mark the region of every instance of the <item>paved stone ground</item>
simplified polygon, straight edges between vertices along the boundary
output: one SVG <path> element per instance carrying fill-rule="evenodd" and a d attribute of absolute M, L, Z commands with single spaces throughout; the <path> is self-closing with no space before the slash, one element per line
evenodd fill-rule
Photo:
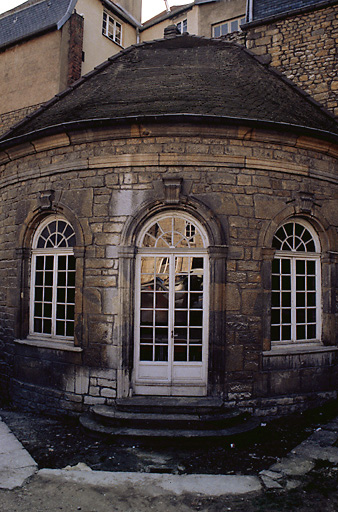
<path fill-rule="evenodd" d="M 295 502 L 296 509 L 290 502 L 289 508 L 265 506 L 261 503 L 258 508 L 253 508 L 256 498 L 275 491 L 287 493 L 303 485 L 305 475 L 314 470 L 316 464 L 324 460 L 338 471 L 338 449 L 335 445 L 338 438 L 338 417 L 327 424 L 323 425 L 279 462 L 255 476 L 227 475 L 181 475 L 161 474 L 121 473 L 93 471 L 84 464 L 59 470 L 43 469 L 38 471 L 35 462 L 3 422 L 0 422 L 0 490 L 0 512 L 48 512 L 81 510 L 87 512 L 121 512 L 130 511 L 141 512 L 153 509 L 159 512 L 202 510 L 219 512 L 229 510 L 237 511 L 307 510 Z M 334 502 L 311 507 L 310 511 L 331 512 L 337 511 L 338 495 Z"/>

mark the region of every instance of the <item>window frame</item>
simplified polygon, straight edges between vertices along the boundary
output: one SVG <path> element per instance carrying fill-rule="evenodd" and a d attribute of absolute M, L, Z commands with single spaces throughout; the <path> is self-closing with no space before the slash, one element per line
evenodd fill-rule
<path fill-rule="evenodd" d="M 72 230 L 75 237 L 75 230 L 68 220 L 62 216 L 58 215 L 49 216 L 39 224 L 32 239 L 30 274 L 29 311 L 29 333 L 27 338 L 33 340 L 37 339 L 61 342 L 74 342 L 74 333 L 70 336 L 56 334 L 57 310 L 57 304 L 64 304 L 65 307 L 72 306 L 74 312 L 72 321 L 75 328 L 75 303 L 76 281 L 76 261 L 74 251 L 74 246 L 54 248 L 41 248 L 37 247 L 39 238 L 46 227 L 53 222 L 58 221 L 65 222 Z M 53 268 L 51 312 L 51 333 L 41 333 L 36 331 L 34 327 L 36 295 L 36 286 L 37 258 L 40 256 L 49 256 L 53 257 Z M 57 267 L 59 258 L 65 255 L 69 263 L 69 256 L 73 256 L 74 260 L 74 269 L 70 269 L 74 274 L 74 285 L 69 286 L 65 285 L 65 289 L 74 289 L 74 302 L 57 303 L 57 275 L 58 269 Z M 41 303 L 43 308 L 45 301 L 42 299 Z M 66 271 L 68 274 L 69 270 L 67 267 Z M 45 271 L 45 265 L 42 270 Z"/>
<path fill-rule="evenodd" d="M 241 25 L 245 23 L 246 19 L 245 15 L 243 15 L 238 17 L 229 19 L 212 25 L 212 37 L 215 38 L 221 37 L 241 30 Z M 238 22 L 238 26 L 237 30 L 232 30 L 231 26 L 234 22 Z M 219 36 L 215 34 L 215 30 L 219 28 L 220 30 Z M 226 27 L 226 32 L 222 33 L 223 32 L 222 27 Z"/>
<path fill-rule="evenodd" d="M 122 23 L 118 21 L 110 14 L 106 11 L 103 11 L 102 22 L 102 35 L 106 37 L 113 42 L 118 45 L 122 47 L 123 39 L 123 27 Z M 112 23 L 113 27 L 113 33 L 111 34 L 109 30 L 109 24 Z M 119 36 L 117 36 L 117 29 L 119 26 Z"/>
<path fill-rule="evenodd" d="M 181 34 L 186 33 L 187 33 L 188 29 L 187 28 L 187 18 L 184 19 L 178 22 L 177 23 L 176 25 Z"/>
<path fill-rule="evenodd" d="M 321 265 L 321 248 L 318 236 L 313 228 L 309 223 L 302 219 L 292 218 L 281 224 L 275 232 L 273 239 L 281 228 L 291 223 L 300 225 L 307 230 L 310 234 L 315 247 L 315 251 L 297 251 L 296 249 L 288 250 L 282 250 L 276 249 L 271 265 L 271 308 L 270 331 L 271 347 L 291 346 L 296 347 L 296 346 L 321 343 L 322 335 L 322 288 Z M 291 303 L 289 307 L 284 308 L 281 299 L 279 306 L 273 306 L 273 293 L 279 292 L 281 298 L 283 292 L 283 288 L 280 283 L 278 290 L 273 288 L 273 276 L 278 276 L 282 282 L 283 277 L 290 277 L 290 290 L 284 288 L 291 293 Z M 290 339 L 284 339 L 281 334 L 283 326 L 283 318 L 282 320 L 283 309 L 290 309 L 290 322 L 284 322 L 285 327 L 290 325 L 291 333 Z M 304 290 L 299 289 L 297 283 L 297 277 L 304 276 L 304 282 L 310 277 L 314 277 L 315 281 L 314 290 L 308 290 L 307 285 L 304 285 Z M 306 269 L 303 274 L 297 274 L 296 267 L 298 261 L 304 261 Z M 307 305 L 309 291 L 315 291 L 315 303 L 314 307 Z M 297 339 L 297 327 L 305 326 L 306 337 Z M 297 293 L 305 293 L 304 306 L 297 306 Z M 282 266 L 282 260 L 290 261 L 290 273 L 283 273 Z M 306 262 L 315 262 L 315 268 L 314 275 L 308 274 Z M 314 337 L 309 338 L 307 333 L 308 327 L 315 324 L 316 333 Z M 272 332 L 272 327 L 279 327 L 280 331 L 279 340 L 273 339 Z M 311 309 L 315 311 L 315 322 L 312 322 L 307 319 L 307 314 Z M 302 308 L 306 319 L 302 322 L 297 319 L 297 314 Z M 279 323 L 273 321 L 273 311 L 279 311 Z M 279 268 L 279 272 L 273 272 L 273 265 L 275 261 L 280 261 Z"/>

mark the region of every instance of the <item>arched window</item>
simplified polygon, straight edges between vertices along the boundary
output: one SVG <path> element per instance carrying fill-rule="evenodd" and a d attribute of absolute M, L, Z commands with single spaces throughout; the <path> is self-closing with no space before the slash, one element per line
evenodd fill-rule
<path fill-rule="evenodd" d="M 273 239 L 273 246 L 276 250 L 275 257 L 272 263 L 271 327 L 271 342 L 296 343 L 320 341 L 321 336 L 321 288 L 320 265 L 320 245 L 318 237 L 308 222 L 298 219 L 289 221 L 278 229 Z"/>
<path fill-rule="evenodd" d="M 39 227 L 34 235 L 32 249 L 31 282 L 30 315 L 30 336 L 42 336 L 52 338 L 73 339 L 74 335 L 75 276 L 75 260 L 74 256 L 75 236 L 74 230 L 67 220 L 59 216 L 49 216 Z"/>
<path fill-rule="evenodd" d="M 135 391 L 140 393 L 167 394 L 206 394 L 207 358 L 207 334 L 208 272 L 207 235 L 196 220 L 181 212 L 174 212 L 156 216 L 144 227 L 137 240 L 138 251 L 136 269 L 136 312 L 135 349 Z"/>

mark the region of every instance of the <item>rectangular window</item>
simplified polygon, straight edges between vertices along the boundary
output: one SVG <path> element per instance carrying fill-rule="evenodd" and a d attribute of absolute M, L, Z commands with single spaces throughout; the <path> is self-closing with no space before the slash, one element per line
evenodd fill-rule
<path fill-rule="evenodd" d="M 184 20 L 177 23 L 177 27 L 179 30 L 181 34 L 187 32 L 187 19 L 184 19 Z"/>
<path fill-rule="evenodd" d="M 318 306 L 319 300 L 318 296 L 319 292 L 319 261 L 315 259 L 309 259 L 294 257 L 296 258 L 275 258 L 272 263 L 272 284 L 271 307 L 271 341 L 288 342 L 298 342 L 313 341 L 319 338 L 319 317 Z"/>
<path fill-rule="evenodd" d="M 106 12 L 103 12 L 102 34 L 110 39 L 116 43 L 122 46 L 122 27 L 121 23 L 118 22 Z"/>
<path fill-rule="evenodd" d="M 32 330 L 31 334 L 40 334 L 54 337 L 73 338 L 74 334 L 75 281 L 75 257 L 71 254 L 43 254 L 34 256 L 35 266 L 33 277 L 33 313 Z"/>
<path fill-rule="evenodd" d="M 224 36 L 230 33 L 235 32 L 240 30 L 241 25 L 245 23 L 246 19 L 245 16 L 242 16 L 237 18 L 226 21 L 216 24 L 212 26 L 212 36 L 216 38 L 219 37 Z"/>

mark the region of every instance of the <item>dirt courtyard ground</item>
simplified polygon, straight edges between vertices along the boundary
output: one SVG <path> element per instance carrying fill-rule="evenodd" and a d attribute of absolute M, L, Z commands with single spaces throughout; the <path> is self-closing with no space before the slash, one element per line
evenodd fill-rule
<path fill-rule="evenodd" d="M 334 402 L 323 408 L 264 424 L 255 433 L 238 438 L 192 445 L 184 442 L 180 444 L 160 443 L 145 444 L 134 439 L 111 442 L 88 438 L 75 423 L 9 410 L 0 410 L 0 415 L 37 462 L 40 468 L 61 468 L 83 462 L 94 470 L 109 471 L 136 471 L 141 473 L 188 474 L 200 473 L 211 474 L 257 475 L 261 469 L 267 469 L 323 424 L 338 414 L 338 404 Z M 128 484 L 111 487 L 103 485 L 89 485 L 39 473 L 30 479 L 23 487 L 12 491 L 0 490 L 0 512 L 76 512 L 150 512 L 192 511 L 211 512 L 338 512 L 338 466 L 325 460 L 319 460 L 312 471 L 299 479 L 299 487 L 287 490 L 266 490 L 262 492 L 235 496 L 208 497 L 198 494 L 165 492 L 157 493 L 151 484 L 147 487 Z"/>

